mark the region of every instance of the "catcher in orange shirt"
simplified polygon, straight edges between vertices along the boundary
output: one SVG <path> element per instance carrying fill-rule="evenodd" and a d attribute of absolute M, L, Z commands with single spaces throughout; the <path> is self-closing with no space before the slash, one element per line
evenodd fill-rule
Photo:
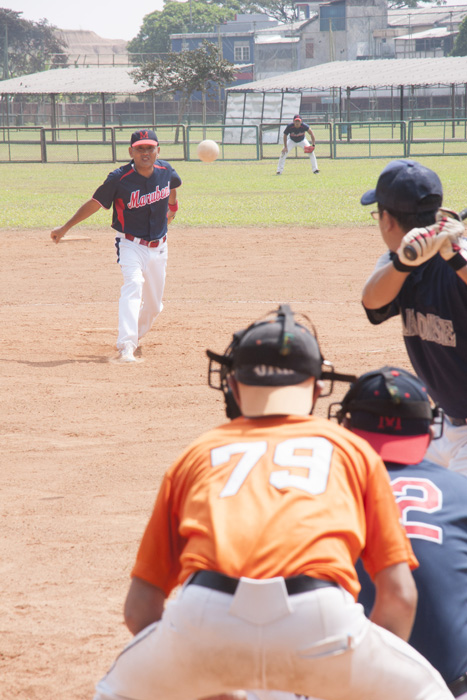
<path fill-rule="evenodd" d="M 323 360 L 315 334 L 295 319 L 290 307 L 284 304 L 269 318 L 257 322 L 237 334 L 224 355 L 210 353 L 210 385 L 217 370 L 230 417 L 239 416 L 198 438 L 166 472 L 149 522 L 140 545 L 125 606 L 126 625 L 136 635 L 98 685 L 95 700 L 185 700 L 232 692 L 239 688 L 269 688 L 333 700 L 450 700 L 451 694 L 438 672 L 406 643 L 414 618 L 417 594 L 410 569 L 418 566 L 401 524 L 384 463 L 366 441 L 332 422 L 310 415 L 321 388 Z M 360 556 L 375 583 L 376 599 L 370 622 L 355 601 L 359 586 L 354 564 Z M 168 595 L 181 583 L 178 593 L 167 602 Z"/>

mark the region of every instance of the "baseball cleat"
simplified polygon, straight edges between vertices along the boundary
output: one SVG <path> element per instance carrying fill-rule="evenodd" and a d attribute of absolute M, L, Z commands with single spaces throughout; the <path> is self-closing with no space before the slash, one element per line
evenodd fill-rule
<path fill-rule="evenodd" d="M 319 170 L 315 170 L 314 172 L 313 170 L 313 174 L 319 174 L 320 171 Z"/>
<path fill-rule="evenodd" d="M 121 350 L 120 348 L 119 359 L 120 362 L 135 362 L 137 361 L 134 355 L 133 345 L 130 343 L 126 343 L 124 347 Z"/>

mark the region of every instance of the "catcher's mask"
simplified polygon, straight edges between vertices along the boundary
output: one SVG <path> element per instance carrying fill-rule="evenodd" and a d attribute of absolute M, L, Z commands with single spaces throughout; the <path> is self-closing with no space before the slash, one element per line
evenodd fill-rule
<path fill-rule="evenodd" d="M 402 369 L 395 367 L 386 366 L 380 369 L 363 374 L 351 387 L 340 403 L 330 404 L 327 417 L 337 419 L 338 423 L 343 423 L 353 432 L 366 439 L 385 461 L 403 464 L 416 464 L 422 460 L 431 439 L 430 425 L 436 425 L 434 440 L 442 435 L 443 411 L 436 404 L 432 405 L 425 386 L 417 377 Z"/>
<path fill-rule="evenodd" d="M 294 314 L 289 305 L 283 304 L 276 310 L 242 330 L 234 334 L 233 339 L 222 356 L 207 349 L 209 359 L 208 382 L 210 387 L 222 391 L 225 399 L 227 417 L 232 419 L 240 416 L 241 412 L 229 386 L 228 378 L 231 374 L 242 384 L 261 387 L 280 387 L 300 384 L 310 377 L 330 381 L 330 386 L 321 396 L 328 396 L 332 393 L 334 380 L 353 381 L 357 378 L 352 375 L 341 375 L 334 372 L 332 364 L 323 359 L 319 346 L 315 330 L 308 317 L 304 316 L 312 330 L 295 321 Z"/>

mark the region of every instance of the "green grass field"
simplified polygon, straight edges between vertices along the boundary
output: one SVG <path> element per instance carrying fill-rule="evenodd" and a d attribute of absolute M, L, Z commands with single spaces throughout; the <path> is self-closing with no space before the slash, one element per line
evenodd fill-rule
<path fill-rule="evenodd" d="M 319 159 L 320 175 L 312 175 L 308 159 L 288 157 L 283 175 L 276 176 L 276 161 L 218 162 L 210 164 L 180 161 L 173 164 L 184 182 L 179 191 L 180 207 L 176 220 L 177 225 L 203 227 L 226 227 L 245 226 L 268 227 L 291 225 L 315 227 L 339 225 L 366 225 L 371 223 L 368 207 L 360 206 L 360 196 L 368 189 L 375 186 L 379 174 L 389 160 L 383 159 L 333 160 Z M 63 224 L 103 181 L 115 165 L 29 164 L 0 164 L 0 230 L 47 229 Z M 445 206 L 459 210 L 467 206 L 467 159 L 463 157 L 432 157 L 419 159 L 422 163 L 436 171 L 443 182 Z M 110 212 L 102 210 L 75 228 L 101 228 L 111 224 Z"/>

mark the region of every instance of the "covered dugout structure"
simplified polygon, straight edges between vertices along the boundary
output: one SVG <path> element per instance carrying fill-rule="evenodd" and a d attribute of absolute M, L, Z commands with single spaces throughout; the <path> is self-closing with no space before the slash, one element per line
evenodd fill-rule
<path fill-rule="evenodd" d="M 239 137 L 238 126 L 252 126 L 256 129 L 262 124 L 288 123 L 297 112 L 304 112 L 310 121 L 319 121 L 323 112 L 331 113 L 333 121 L 351 122 L 360 118 L 361 107 L 352 109 L 357 97 L 364 96 L 368 114 L 375 118 L 377 105 L 384 104 L 386 113 L 385 119 L 402 121 L 415 116 L 414 106 L 423 101 L 427 118 L 436 117 L 436 110 L 443 108 L 443 118 L 467 118 L 467 57 L 447 57 L 443 58 L 391 59 L 331 62 L 257 81 L 228 89 L 225 110 L 225 125 L 237 126 L 232 132 L 233 140 Z M 267 129 L 263 135 L 267 143 L 278 143 L 279 129 Z M 242 142 L 249 139 L 248 129 L 242 129 Z"/>
<path fill-rule="evenodd" d="M 108 67 L 74 67 L 50 70 L 18 77 L 0 82 L 0 93 L 2 97 L 3 107 L 2 113 L 6 116 L 6 123 L 9 124 L 8 111 L 8 95 L 49 95 L 51 103 L 51 129 L 57 128 L 57 99 L 58 95 L 75 94 L 93 94 L 100 95 L 102 110 L 102 126 L 106 127 L 105 100 L 107 94 L 135 95 L 152 91 L 153 99 L 153 125 L 155 121 L 155 111 L 154 90 L 150 90 L 145 83 L 135 83 L 131 75 L 133 68 L 121 66 L 115 67 Z"/>

